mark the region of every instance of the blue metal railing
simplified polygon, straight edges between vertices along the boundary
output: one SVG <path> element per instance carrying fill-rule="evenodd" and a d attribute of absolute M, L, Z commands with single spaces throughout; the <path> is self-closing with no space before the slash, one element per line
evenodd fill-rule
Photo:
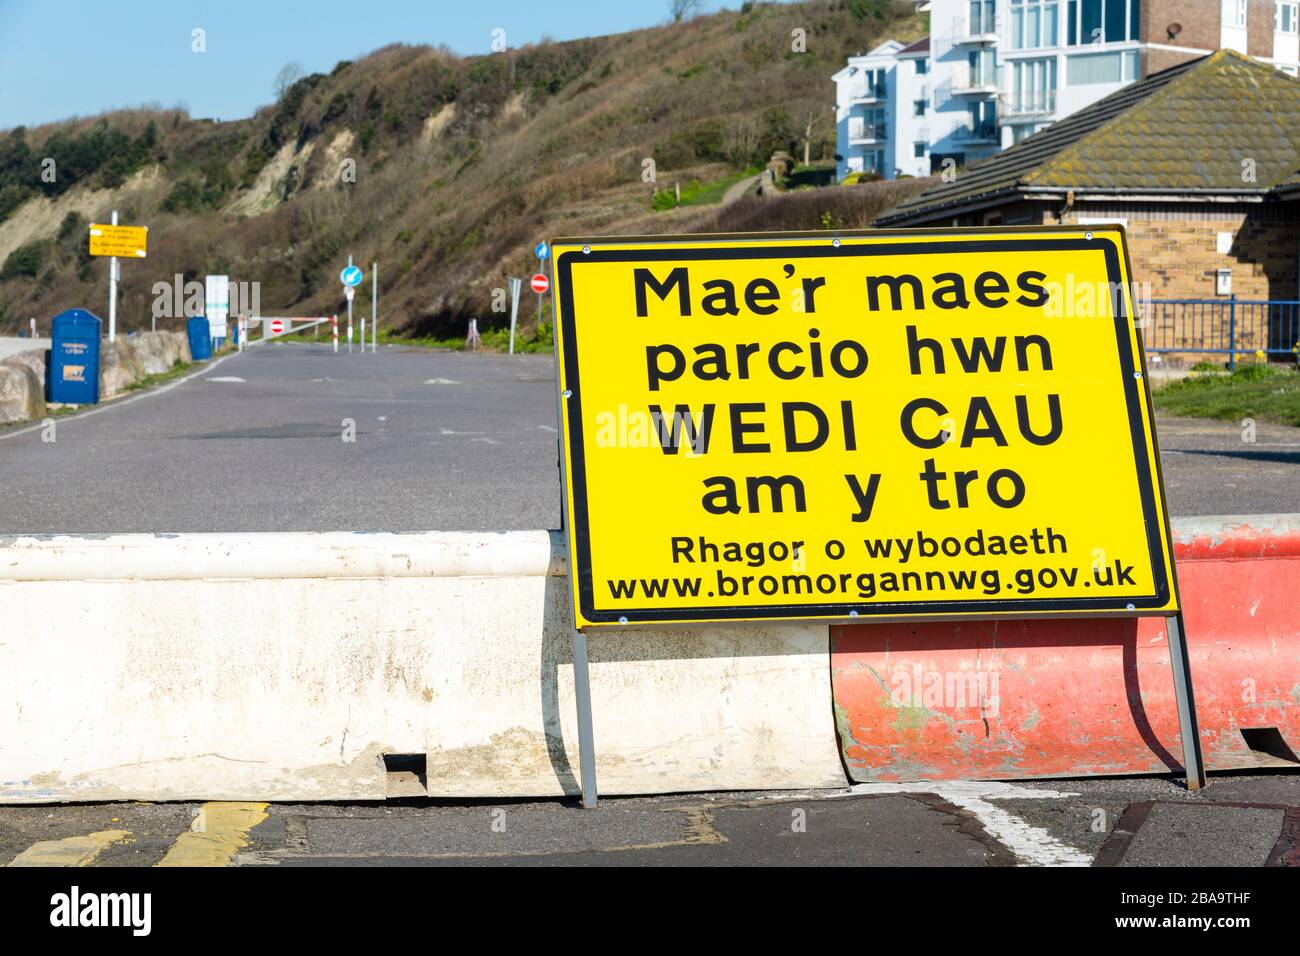
<path fill-rule="evenodd" d="M 1149 300 L 1145 304 L 1142 326 L 1144 345 L 1148 352 L 1226 354 L 1229 368 L 1234 368 L 1236 355 L 1264 353 L 1270 357 L 1295 356 L 1300 345 L 1300 300 L 1243 300 L 1233 296 L 1214 299 Z"/>

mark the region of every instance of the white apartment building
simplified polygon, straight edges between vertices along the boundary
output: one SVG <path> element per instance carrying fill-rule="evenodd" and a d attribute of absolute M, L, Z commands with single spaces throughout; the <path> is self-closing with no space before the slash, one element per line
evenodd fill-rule
<path fill-rule="evenodd" d="M 874 171 L 886 178 L 929 175 L 942 170 L 950 158 L 958 167 L 985 157 L 1151 73 L 1220 48 L 1233 48 L 1295 75 L 1300 57 L 1299 0 L 932 0 L 918 6 L 930 14 L 930 36 L 909 45 L 890 39 L 863 55 L 854 56 L 833 78 L 836 88 L 838 179 L 856 171 Z"/>

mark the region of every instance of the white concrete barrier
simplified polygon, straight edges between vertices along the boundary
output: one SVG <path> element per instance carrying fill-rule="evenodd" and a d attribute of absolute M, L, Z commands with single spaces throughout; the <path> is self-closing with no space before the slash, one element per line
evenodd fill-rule
<path fill-rule="evenodd" d="M 0 537 L 0 801 L 15 803 L 119 799 L 382 799 L 386 794 L 385 754 L 427 754 L 427 792 L 433 796 L 540 796 L 578 793 L 578 761 L 565 570 L 557 534 L 538 531 L 495 534 L 287 534 Z M 833 726 L 826 627 L 767 627 L 633 630 L 596 634 L 589 641 L 598 774 L 602 794 L 841 786 L 845 781 Z"/>

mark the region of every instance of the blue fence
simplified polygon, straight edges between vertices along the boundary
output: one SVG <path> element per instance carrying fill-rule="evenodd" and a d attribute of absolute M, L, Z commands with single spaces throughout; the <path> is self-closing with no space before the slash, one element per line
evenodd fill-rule
<path fill-rule="evenodd" d="M 1300 300 L 1241 300 L 1234 296 L 1214 299 L 1149 300 L 1146 304 L 1143 328 L 1144 344 L 1147 351 L 1157 353 L 1200 353 L 1225 355 L 1231 369 L 1237 355 L 1265 352 L 1270 358 L 1295 357 L 1300 346 Z"/>

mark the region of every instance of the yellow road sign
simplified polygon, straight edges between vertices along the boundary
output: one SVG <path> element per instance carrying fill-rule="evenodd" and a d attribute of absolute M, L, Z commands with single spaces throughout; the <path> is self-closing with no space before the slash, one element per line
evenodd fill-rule
<path fill-rule="evenodd" d="M 118 226 L 91 223 L 90 227 L 89 240 L 89 254 L 93 256 L 132 258 L 146 258 L 148 227 Z"/>
<path fill-rule="evenodd" d="M 1149 393 L 1122 228 L 1103 226 L 711 237 L 560 240 L 553 242 L 566 513 L 576 626 L 773 619 L 925 619 L 1172 613 L 1178 601 Z"/>

